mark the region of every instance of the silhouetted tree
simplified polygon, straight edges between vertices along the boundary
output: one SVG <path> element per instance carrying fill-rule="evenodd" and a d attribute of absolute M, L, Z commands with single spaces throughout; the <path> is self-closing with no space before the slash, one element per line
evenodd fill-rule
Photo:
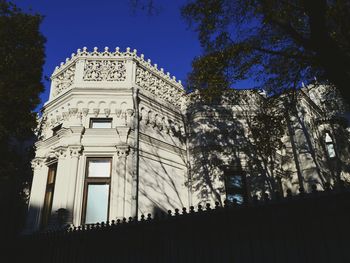
<path fill-rule="evenodd" d="M 195 29 L 198 33 L 199 39 L 205 53 L 193 61 L 193 70 L 189 77 L 189 87 L 196 89 L 200 89 L 207 97 L 211 97 L 241 80 L 248 79 L 255 79 L 257 87 L 277 93 L 286 89 L 294 88 L 300 85 L 302 81 L 307 84 L 313 81 L 315 76 L 320 83 L 329 83 L 335 85 L 346 100 L 350 101 L 348 83 L 350 83 L 350 3 L 346 0 L 288 0 L 284 1 L 276 0 L 194 0 L 189 2 L 182 8 L 182 14 Z"/>
<path fill-rule="evenodd" d="M 32 156 L 32 145 L 36 123 L 36 115 L 34 111 L 40 101 L 39 94 L 43 91 L 42 76 L 42 67 L 44 63 L 44 47 L 45 39 L 38 29 L 43 18 L 37 14 L 27 14 L 13 4 L 7 1 L 1 0 L 0 5 L 0 105 L 0 194 L 1 220 L 6 221 L 2 225 L 6 231 L 1 235 L 13 234 L 17 231 L 23 221 L 23 213 L 25 209 L 24 199 L 28 196 L 24 191 L 30 182 L 31 174 L 30 160 Z"/>

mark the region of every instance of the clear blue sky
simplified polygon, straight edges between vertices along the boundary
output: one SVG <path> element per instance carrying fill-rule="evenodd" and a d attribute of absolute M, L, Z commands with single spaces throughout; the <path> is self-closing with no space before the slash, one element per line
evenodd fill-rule
<path fill-rule="evenodd" d="M 29 1 L 21 0 L 12 1 L 24 10 L 32 10 L 45 16 L 41 30 L 47 39 L 46 48 L 46 62 L 44 66 L 44 75 L 49 77 L 57 66 L 79 48 L 86 46 L 89 50 L 96 46 L 102 50 L 106 45 L 112 49 L 118 46 L 123 50 L 127 47 L 136 48 L 139 54 L 143 53 L 146 59 L 151 59 L 153 63 L 157 63 L 159 68 L 163 67 L 165 72 L 169 72 L 185 83 L 187 73 L 191 71 L 191 62 L 194 57 L 200 55 L 201 49 L 195 32 L 189 28 L 180 14 L 180 7 L 187 1 L 183 0 L 167 0 L 157 1 L 161 10 L 157 15 L 151 16 L 140 10 L 133 11 L 129 0 L 101 0 L 97 1 L 89 0 L 33 0 Z M 46 90 L 41 96 L 42 104 L 48 100 L 50 82 L 43 80 Z"/>

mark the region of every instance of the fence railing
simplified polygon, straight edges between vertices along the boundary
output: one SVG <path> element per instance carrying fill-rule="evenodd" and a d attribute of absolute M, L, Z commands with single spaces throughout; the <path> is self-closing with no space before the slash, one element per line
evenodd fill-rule
<path fill-rule="evenodd" d="M 14 254 L 16 260 L 21 260 L 40 262 L 350 262 L 350 253 L 348 253 L 350 245 L 350 190 L 318 192 L 274 200 L 257 201 L 251 204 L 243 205 L 228 204 L 222 208 L 217 202 L 214 208 L 209 205 L 186 209 L 171 211 L 154 215 L 142 215 L 139 220 L 131 218 L 71 228 L 36 234 L 19 238 L 13 247 L 22 252 Z"/>

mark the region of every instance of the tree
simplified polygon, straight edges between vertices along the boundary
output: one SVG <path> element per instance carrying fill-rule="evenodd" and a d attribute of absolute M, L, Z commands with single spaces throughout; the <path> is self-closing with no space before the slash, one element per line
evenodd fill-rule
<path fill-rule="evenodd" d="M 189 86 L 193 89 L 199 89 L 209 97 L 214 95 L 244 79 L 254 79 L 258 88 L 262 88 L 273 93 L 279 93 L 287 89 L 296 88 L 303 82 L 307 84 L 312 83 L 316 77 L 318 82 L 335 85 L 347 102 L 350 102 L 350 94 L 348 86 L 350 82 L 350 3 L 346 0 L 192 0 L 182 8 L 182 14 L 195 29 L 198 33 L 199 39 L 204 51 L 203 55 L 193 60 L 193 70 L 189 77 Z"/>
<path fill-rule="evenodd" d="M 42 21 L 42 17 L 37 14 L 31 14 L 25 13 L 13 4 L 7 1 L 0 0 L 0 102 L 0 157 L 0 203 L 3 211 L 2 216 L 2 220 L 6 220 L 6 234 L 14 234 L 18 229 L 21 223 L 21 214 L 24 210 L 25 204 L 23 198 L 27 196 L 23 191 L 26 185 L 30 183 L 31 173 L 30 160 L 32 157 L 32 144 L 34 136 L 33 132 L 36 125 L 36 114 L 34 111 L 40 101 L 39 94 L 43 91 L 42 76 L 42 69 L 44 62 L 44 45 L 46 40 L 40 32 L 39 27 Z"/>

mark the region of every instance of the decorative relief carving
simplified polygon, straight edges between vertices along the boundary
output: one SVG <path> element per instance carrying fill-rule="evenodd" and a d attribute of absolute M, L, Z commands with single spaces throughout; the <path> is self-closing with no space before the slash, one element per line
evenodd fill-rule
<path fill-rule="evenodd" d="M 53 81 L 55 89 L 54 90 L 53 97 L 55 97 L 62 92 L 67 89 L 72 85 L 74 79 L 75 71 L 75 65 L 73 65 L 54 78 Z"/>
<path fill-rule="evenodd" d="M 170 84 L 166 81 L 158 77 L 151 72 L 147 70 L 137 66 L 136 73 L 136 84 L 160 98 L 172 104 L 179 106 L 181 105 L 181 101 L 182 93 L 177 88 Z"/>
<path fill-rule="evenodd" d="M 68 157 L 67 156 L 67 148 L 65 147 L 59 147 L 53 150 L 55 151 L 54 153 L 57 159 L 62 158 Z"/>
<path fill-rule="evenodd" d="M 82 147 L 80 146 L 71 146 L 70 148 L 69 146 L 70 155 L 73 157 L 79 157 L 81 155 Z"/>
<path fill-rule="evenodd" d="M 39 169 L 43 166 L 44 160 L 43 158 L 36 158 L 32 160 L 31 165 L 31 166 L 33 170 L 38 169 Z"/>
<path fill-rule="evenodd" d="M 126 146 L 117 146 L 117 153 L 118 159 L 125 158 L 128 156 L 129 152 L 129 146 L 125 145 Z"/>
<path fill-rule="evenodd" d="M 126 72 L 125 61 L 111 60 L 87 60 L 85 65 L 84 74 L 83 80 L 88 81 L 124 81 L 126 78 Z"/>
<path fill-rule="evenodd" d="M 134 120 L 133 122 L 134 110 L 132 109 L 127 109 L 126 112 L 126 126 L 132 129 L 134 128 Z"/>

